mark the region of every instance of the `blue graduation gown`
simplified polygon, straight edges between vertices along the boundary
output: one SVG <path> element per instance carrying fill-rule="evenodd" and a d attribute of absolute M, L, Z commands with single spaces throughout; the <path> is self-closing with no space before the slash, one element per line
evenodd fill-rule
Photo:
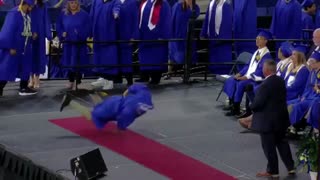
<path fill-rule="evenodd" d="M 91 37 L 92 35 L 94 41 L 113 41 L 117 40 L 116 20 L 114 17 L 114 13 L 119 14 L 120 8 L 120 1 L 116 0 L 110 0 L 105 2 L 102 0 L 93 0 L 92 7 L 90 13 L 90 17 L 92 24 L 92 32 Z M 118 57 L 117 44 L 94 44 L 93 47 L 94 54 L 93 57 L 93 61 L 94 65 L 118 65 Z M 110 68 L 97 68 L 99 67 L 93 69 L 94 72 L 99 73 L 112 75 L 116 75 L 118 72 L 118 68 L 108 67 Z"/>
<path fill-rule="evenodd" d="M 308 124 L 309 124 L 314 128 L 319 129 L 320 113 L 320 98 L 318 98 L 314 100 L 311 106 L 309 115 L 307 119 Z"/>
<path fill-rule="evenodd" d="M 320 26 L 320 9 L 318 9 L 315 16 L 315 28 L 319 28 Z"/>
<path fill-rule="evenodd" d="M 223 90 L 226 93 L 229 98 L 229 99 L 233 99 L 235 103 L 241 102 L 244 94 L 245 87 L 250 84 L 252 84 L 256 90 L 259 83 L 256 82 L 251 79 L 246 80 L 242 81 L 237 81 L 239 80 L 234 79 L 234 77 L 230 77 L 225 81 Z M 268 52 L 264 54 L 259 61 L 258 65 L 254 73 L 253 72 L 254 75 L 259 77 L 264 78 L 263 71 L 263 65 L 265 61 L 272 58 L 269 52 Z M 243 76 L 246 75 L 247 72 L 251 63 L 250 61 L 239 73 Z"/>
<path fill-rule="evenodd" d="M 307 84 L 304 92 L 301 99 L 297 99 L 290 101 L 286 104 L 291 105 L 292 105 L 292 110 L 290 114 L 290 118 L 291 124 L 295 124 L 301 120 L 306 114 L 310 107 L 311 107 L 312 103 L 315 99 L 320 97 L 320 94 L 316 93 L 313 88 L 314 88 L 315 83 L 320 82 L 320 71 L 317 72 L 313 71 L 312 71 L 309 76 Z"/>
<path fill-rule="evenodd" d="M 40 74 L 44 74 L 46 69 L 47 62 L 48 62 L 46 54 L 46 43 L 45 38 L 49 39 L 47 40 L 52 40 L 52 38 L 50 26 L 50 21 L 48 17 L 47 8 L 47 4 L 45 3 L 41 8 L 38 4 L 32 9 L 31 13 L 32 23 L 32 27 L 33 33 L 37 33 L 38 36 L 36 40 L 33 40 L 32 45 L 33 60 L 33 64 L 32 73 L 39 75 Z"/>
<path fill-rule="evenodd" d="M 305 89 L 307 80 L 308 80 L 309 72 L 308 68 L 305 66 L 304 66 L 297 72 L 290 72 L 286 78 L 285 78 L 287 93 L 287 101 L 295 99 L 299 97 L 303 94 L 304 90 Z"/>
<path fill-rule="evenodd" d="M 136 1 L 137 0 L 126 0 L 121 4 L 119 20 L 118 21 L 118 34 L 119 40 L 125 40 L 136 39 L 136 37 L 134 37 L 136 30 L 137 32 L 138 24 L 139 12 L 138 5 Z M 132 58 L 133 48 L 131 44 L 126 43 L 122 43 L 120 44 L 119 45 L 119 54 L 120 64 L 124 64 L 128 65 L 132 64 Z M 125 67 L 121 68 L 122 73 L 131 73 L 132 71 L 132 67 Z"/>
<path fill-rule="evenodd" d="M 308 14 L 304 11 L 302 11 L 302 29 L 309 29 L 314 30 L 315 26 L 315 24 L 314 24 L 312 16 Z"/>
<path fill-rule="evenodd" d="M 28 80 L 32 69 L 32 48 L 31 44 L 32 36 L 28 37 L 27 43 L 25 44 L 26 40 L 26 36 L 23 36 L 22 34 L 24 27 L 24 22 L 23 17 L 20 11 L 19 12 L 17 7 L 12 9 L 8 12 L 0 33 L 0 81 L 14 81 L 16 77 L 21 78 L 21 80 Z M 14 55 L 10 55 L 10 49 L 15 49 L 17 53 Z"/>
<path fill-rule="evenodd" d="M 209 20 L 210 2 L 208 7 L 200 36 L 204 38 L 215 39 L 232 39 L 232 20 L 233 16 L 232 5 L 225 1 L 222 8 L 222 19 L 219 34 L 215 33 L 215 21 L 216 9 L 217 5 L 214 2 L 210 19 L 210 23 Z M 209 46 L 209 63 L 217 63 L 230 62 L 232 59 L 232 43 L 228 42 L 210 41 Z M 208 67 L 212 73 L 219 74 L 224 74 L 229 72 L 230 66 L 228 65 L 212 65 Z M 209 29 L 209 35 L 208 32 L 208 27 Z"/>
<path fill-rule="evenodd" d="M 301 37 L 301 31 L 302 23 L 301 19 L 302 15 L 301 6 L 297 0 L 292 0 L 288 3 L 285 2 L 285 0 L 279 0 L 276 5 L 271 25 L 270 30 L 271 33 L 278 39 L 300 39 Z"/>
<path fill-rule="evenodd" d="M 302 12 L 302 29 L 306 29 L 313 30 L 315 29 L 315 23 L 313 21 L 313 17 L 305 12 L 303 10 Z M 308 32 L 302 31 L 302 38 L 304 39 L 308 39 L 308 40 L 312 38 L 312 34 L 309 33 L 311 32 Z"/>
<path fill-rule="evenodd" d="M 92 113 L 92 119 L 97 128 L 100 129 L 104 127 L 108 122 L 112 121 L 116 121 L 118 128 L 124 130 L 131 124 L 135 121 L 135 119 L 146 113 L 146 111 L 153 108 L 152 97 L 150 92 L 146 86 L 141 84 L 135 84 L 128 88 L 128 95 L 124 97 L 122 96 L 113 96 L 106 99 L 100 104 L 94 107 Z"/>
<path fill-rule="evenodd" d="M 172 16 L 171 20 L 172 24 L 172 38 L 182 39 L 186 39 L 187 37 L 188 26 L 189 20 L 192 16 L 192 10 L 190 9 L 183 10 L 183 2 L 177 2 L 173 7 L 172 12 Z M 169 42 L 169 48 L 170 60 L 174 61 L 175 63 L 180 64 L 184 63 L 185 61 L 186 42 Z M 197 58 L 196 48 L 196 44 L 194 41 L 193 45 L 192 58 L 194 64 Z M 196 4 L 194 8 L 195 8 L 195 12 L 196 18 L 200 15 L 200 9 L 198 5 Z"/>
<path fill-rule="evenodd" d="M 58 20 L 57 25 L 57 31 L 59 39 L 69 41 L 86 41 L 89 35 L 91 26 L 90 25 L 90 21 L 88 13 L 82 10 L 79 11 L 79 12 L 73 15 L 68 13 L 62 12 Z M 63 43 L 63 54 L 61 64 L 63 66 L 89 65 L 88 49 L 86 44 L 81 44 Z M 65 31 L 67 35 L 64 39 L 62 36 Z M 76 68 L 71 68 L 68 70 L 76 71 Z M 82 72 L 86 70 L 83 67 Z"/>
<path fill-rule="evenodd" d="M 159 20 L 157 24 L 154 29 L 150 30 L 148 26 L 149 19 L 153 3 L 156 3 L 156 0 L 152 2 L 151 0 L 147 0 L 142 15 L 140 11 L 139 17 L 141 17 L 139 21 L 141 25 L 137 33 L 137 37 L 142 40 L 148 40 L 169 39 L 171 36 L 171 25 L 170 21 L 171 17 L 171 8 L 169 4 L 166 0 L 161 0 L 161 6 L 160 11 Z M 158 42 L 160 43 L 152 42 L 146 42 L 144 43 L 139 43 L 139 63 L 143 65 L 144 64 L 162 64 L 167 63 L 168 59 L 168 42 Z M 142 71 L 166 71 L 167 66 L 141 66 L 140 69 Z"/>
<path fill-rule="evenodd" d="M 237 39 L 254 39 L 256 38 L 257 30 L 257 17 L 256 0 L 235 0 L 237 1 L 233 1 L 234 5 L 233 27 L 234 31 L 234 38 Z M 256 46 L 255 42 L 238 42 L 236 43 L 235 44 L 235 49 L 238 55 L 243 52 L 247 52 L 254 53 Z"/>

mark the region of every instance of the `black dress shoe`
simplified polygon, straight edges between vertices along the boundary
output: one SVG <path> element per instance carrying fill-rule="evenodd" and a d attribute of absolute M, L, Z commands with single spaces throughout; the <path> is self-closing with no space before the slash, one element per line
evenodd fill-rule
<path fill-rule="evenodd" d="M 72 100 L 70 95 L 67 93 L 66 94 L 63 98 L 60 109 L 60 112 L 62 112 L 64 108 L 70 104 L 71 100 Z"/>
<path fill-rule="evenodd" d="M 235 116 L 240 115 L 240 111 L 231 110 L 231 111 L 226 113 L 225 116 Z"/>
<path fill-rule="evenodd" d="M 249 112 L 246 111 L 242 113 L 241 114 L 236 116 L 236 118 L 240 119 L 243 118 L 244 118 L 249 116 L 253 113 Z"/>
<path fill-rule="evenodd" d="M 150 81 L 147 79 L 141 78 L 136 80 L 134 81 L 136 82 L 141 83 L 145 83 Z"/>
<path fill-rule="evenodd" d="M 230 111 L 232 108 L 232 106 L 226 106 L 225 108 L 224 106 L 222 110 L 225 111 Z"/>

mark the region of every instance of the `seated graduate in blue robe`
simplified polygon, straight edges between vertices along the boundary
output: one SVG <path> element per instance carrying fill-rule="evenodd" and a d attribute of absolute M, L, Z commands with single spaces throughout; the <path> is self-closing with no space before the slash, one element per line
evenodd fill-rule
<path fill-rule="evenodd" d="M 256 37 L 257 29 L 257 1 L 255 0 L 236 0 L 234 1 L 233 2 L 234 6 L 233 15 L 233 31 L 234 39 L 253 39 Z M 256 47 L 254 42 L 234 42 L 235 50 L 238 55 L 243 52 L 247 52 L 254 53 Z"/>
<path fill-rule="evenodd" d="M 314 30 L 315 28 L 315 24 L 313 18 L 313 17 L 316 13 L 316 3 L 315 5 L 314 0 L 304 0 L 302 4 L 300 5 L 303 7 L 302 14 L 302 30 L 306 29 L 310 30 Z M 303 34 L 302 35 L 303 39 L 311 39 L 310 32 L 306 32 L 302 31 Z"/>
<path fill-rule="evenodd" d="M 244 95 L 245 89 L 249 84 L 255 86 L 264 79 L 262 68 L 263 68 L 264 61 L 268 59 L 272 59 L 269 51 L 267 45 L 268 40 L 272 38 L 272 36 L 270 32 L 263 30 L 258 34 L 256 40 L 256 44 L 258 49 L 253 55 L 250 62 L 237 74 L 233 77 L 227 79 L 224 85 L 224 91 L 227 95 L 230 101 L 231 107 L 227 109 L 231 111 L 225 115 L 240 115 L 240 104 Z"/>
<path fill-rule="evenodd" d="M 320 91 L 317 91 L 316 85 L 317 87 L 318 82 L 320 82 L 320 52 L 316 51 L 311 55 L 309 62 L 310 60 L 310 66 L 312 70 L 309 76 L 309 78 L 305 89 L 303 95 L 299 98 L 288 102 L 289 118 L 290 116 L 291 125 L 295 125 L 301 122 L 305 116 L 312 104 L 313 104 L 314 100 L 320 97 Z M 291 126 L 291 132 L 295 133 L 295 128 Z"/>
<path fill-rule="evenodd" d="M 141 40 L 155 40 L 168 39 L 172 37 L 171 30 L 171 8 L 167 0 L 142 0 L 140 5 L 139 22 L 139 26 L 136 37 Z M 168 42 L 140 42 L 139 45 L 139 64 L 143 65 L 150 64 L 164 64 L 168 62 Z M 148 82 L 151 84 L 159 84 L 160 82 L 162 73 L 166 71 L 166 66 L 140 66 L 141 78 L 136 81 L 139 82 Z"/>
<path fill-rule="evenodd" d="M 287 71 L 287 67 L 291 64 L 291 58 L 293 46 L 288 42 L 283 42 L 281 45 L 281 46 L 278 51 L 278 57 L 280 60 L 277 64 L 277 76 L 282 77 L 284 80 Z"/>
<path fill-rule="evenodd" d="M 318 99 L 315 99 L 311 106 L 307 116 L 307 123 L 311 125 L 311 126 L 319 131 L 320 112 L 320 98 L 316 98 Z M 318 86 L 319 91 L 318 89 L 319 94 L 320 92 L 320 83 Z"/>
<path fill-rule="evenodd" d="M 216 39 L 232 39 L 232 19 L 233 17 L 232 6 L 230 2 L 226 0 L 212 0 L 209 4 L 207 10 L 204 22 L 203 23 L 202 30 L 200 36 L 201 38 Z M 225 42 L 210 40 L 209 45 L 209 63 L 217 63 L 230 62 L 232 59 L 232 42 Z M 210 72 L 216 74 L 224 74 L 230 71 L 231 67 L 227 65 L 210 65 L 209 68 Z"/>
<path fill-rule="evenodd" d="M 13 8 L 8 12 L 0 33 L 0 96 L 2 96 L 4 88 L 8 81 L 15 81 L 16 78 L 21 78 L 20 85 L 19 95 L 23 96 L 28 95 L 32 95 L 38 92 L 28 87 L 28 81 L 30 74 L 32 70 L 32 48 L 31 43 L 34 37 L 32 33 L 30 13 L 34 5 L 34 0 L 23 0 L 18 7 Z"/>
<path fill-rule="evenodd" d="M 149 109 L 150 110 L 154 108 L 152 101 L 152 96 L 150 91 L 146 85 L 140 84 L 133 84 L 121 95 L 115 95 L 107 98 L 102 101 L 99 96 L 95 95 L 91 96 L 93 100 L 97 103 L 92 110 L 72 100 L 68 94 L 65 96 L 60 109 L 62 111 L 64 107 L 69 105 L 83 114 L 88 120 L 92 120 L 95 125 L 98 129 L 104 128 L 107 123 L 113 121 L 117 122 L 117 126 L 119 130 L 125 130 L 130 125 L 139 117 L 146 113 Z"/>
<path fill-rule="evenodd" d="M 303 94 L 309 74 L 309 71 L 306 65 L 305 53 L 306 51 L 306 46 L 302 45 L 297 45 L 293 50 L 291 58 L 292 62 L 289 66 L 287 70 L 285 79 L 287 91 L 287 101 L 289 101 L 295 99 L 299 97 Z"/>
<path fill-rule="evenodd" d="M 88 13 L 81 9 L 78 0 L 68 0 L 67 6 L 61 13 L 58 19 L 57 24 L 57 32 L 58 36 L 61 41 L 86 41 L 89 36 L 90 31 L 91 27 L 90 21 Z M 61 63 L 62 66 L 75 66 L 88 65 L 89 63 L 88 49 L 86 44 L 73 44 L 69 42 L 63 44 L 63 53 Z M 78 85 L 81 81 L 82 73 L 86 72 L 87 69 L 72 68 L 64 68 L 64 70 L 68 71 L 68 75 L 69 83 L 66 88 L 73 89 L 74 85 L 76 79 Z"/>
<path fill-rule="evenodd" d="M 197 19 L 200 14 L 200 9 L 198 5 L 196 4 L 192 4 L 192 0 L 184 0 L 182 1 L 177 3 L 173 6 L 172 11 L 171 21 L 172 25 L 171 24 L 172 30 L 172 38 L 177 39 L 186 39 L 187 37 L 188 27 L 189 23 L 189 19 L 192 18 Z M 171 63 L 183 65 L 185 62 L 186 46 L 186 42 L 169 42 L 169 55 Z M 197 58 L 196 48 L 196 44 L 194 41 L 193 45 L 192 54 L 192 63 L 195 63 Z M 172 72 L 173 68 L 173 66 L 169 66 L 169 72 Z M 194 9 L 195 13 L 193 18 L 192 9 Z"/>

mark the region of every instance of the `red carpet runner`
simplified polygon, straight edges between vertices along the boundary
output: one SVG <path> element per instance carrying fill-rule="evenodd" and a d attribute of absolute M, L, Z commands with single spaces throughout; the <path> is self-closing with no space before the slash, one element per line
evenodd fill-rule
<path fill-rule="evenodd" d="M 201 180 L 233 180 L 234 178 L 203 163 L 179 152 L 130 130 L 119 133 L 115 133 L 116 126 L 112 123 L 108 124 L 106 128 L 101 131 L 97 130 L 91 122 L 80 117 L 73 118 L 50 120 L 53 123 L 61 127 L 77 134 L 126 157 L 171 179 L 194 180 L 198 179 Z"/>

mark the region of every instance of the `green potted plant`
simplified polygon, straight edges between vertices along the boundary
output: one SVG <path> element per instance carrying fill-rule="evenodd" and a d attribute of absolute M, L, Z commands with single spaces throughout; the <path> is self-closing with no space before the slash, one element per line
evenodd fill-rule
<path fill-rule="evenodd" d="M 298 166 L 302 166 L 302 171 L 308 172 L 310 174 L 311 180 L 317 180 L 318 164 L 319 142 L 319 137 L 315 135 L 311 135 L 309 134 L 304 137 L 298 146 L 298 150 L 296 154 L 298 159 Z"/>

